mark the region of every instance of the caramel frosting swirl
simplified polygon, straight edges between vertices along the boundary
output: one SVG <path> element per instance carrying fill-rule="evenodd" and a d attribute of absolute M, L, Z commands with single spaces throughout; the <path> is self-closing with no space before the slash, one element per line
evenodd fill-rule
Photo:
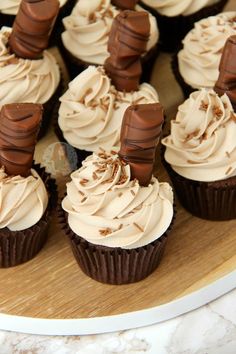
<path fill-rule="evenodd" d="M 9 15 L 16 15 L 18 11 L 21 0 L 3 0 L 5 1 L 0 1 L 0 13 L 3 13 Z M 61 7 L 65 5 L 68 0 L 59 0 L 60 6 Z"/>
<path fill-rule="evenodd" d="M 218 2 L 220 0 L 178 0 L 180 1 L 172 0 L 142 0 L 143 3 L 148 6 L 159 12 L 161 14 L 170 17 L 178 16 L 179 15 L 187 16 L 197 12 L 198 11 L 207 6 L 209 6 Z"/>
<path fill-rule="evenodd" d="M 31 169 L 31 175 L 27 177 L 15 176 L 8 176 L 4 171 L 3 166 L 0 170 L 0 228 L 7 228 L 12 231 L 20 231 L 29 228 L 37 223 L 43 215 L 48 203 L 48 197 L 46 189 L 42 180 L 35 170 Z"/>
<path fill-rule="evenodd" d="M 176 119 L 171 121 L 171 134 L 161 141 L 166 146 L 165 159 L 178 174 L 192 180 L 207 182 L 222 180 L 236 175 L 236 115 L 233 110 L 230 100 L 226 94 L 220 97 L 212 90 L 202 89 L 191 94 L 189 98 L 179 107 Z"/>
<path fill-rule="evenodd" d="M 144 83 L 140 85 L 138 91 L 128 93 L 117 91 L 113 85 L 111 85 L 110 79 L 105 73 L 102 67 L 98 67 L 90 66 L 73 80 L 69 85 L 69 88 L 64 95 L 60 98 L 61 104 L 59 111 L 59 118 L 58 123 L 66 141 L 76 148 L 89 151 L 96 151 L 100 146 L 105 149 L 109 149 L 113 146 L 119 146 L 120 130 L 124 113 L 128 106 L 137 103 L 154 103 L 158 102 L 158 96 L 155 90 L 151 85 Z"/>
<path fill-rule="evenodd" d="M 209 17 L 195 23 L 194 27 L 186 36 L 183 41 L 183 49 L 178 54 L 179 71 L 185 82 L 194 88 L 198 89 L 202 87 L 213 88 L 220 72 L 218 70 L 223 48 L 228 37 L 236 34 L 236 12 L 226 12 L 218 15 Z"/>
<path fill-rule="evenodd" d="M 68 214 L 68 220 L 70 228 L 77 234 L 91 243 L 111 247 L 121 247 L 125 249 L 130 249 L 144 246 L 152 242 L 162 236 L 168 228 L 171 222 L 173 215 L 173 193 L 171 188 L 168 183 L 160 183 L 154 176 L 147 187 L 140 186 L 137 180 L 130 180 L 130 166 L 122 163 L 119 159 L 115 150 L 110 153 L 103 152 L 99 153 L 95 153 L 87 158 L 80 169 L 72 173 L 71 177 L 72 181 L 67 184 L 67 194 L 62 203 L 62 207 Z"/>
<path fill-rule="evenodd" d="M 0 108 L 5 104 L 16 102 L 24 103 L 28 102 L 33 103 L 38 103 L 42 104 L 48 101 L 55 92 L 60 80 L 60 73 L 59 68 L 53 55 L 46 50 L 44 51 L 42 59 L 37 60 L 33 60 L 18 58 L 14 54 L 10 53 L 7 44 L 11 29 L 4 27 L 0 31 Z"/>
<path fill-rule="evenodd" d="M 121 11 L 111 4 L 111 0 L 95 0 L 97 1 L 80 0 L 75 6 L 70 16 L 64 18 L 63 21 L 66 31 L 62 33 L 62 40 L 65 47 L 72 55 L 90 64 L 102 65 L 109 56 L 107 49 L 108 40 L 113 20 Z M 148 51 L 155 46 L 158 40 L 159 34 L 154 16 L 149 13 L 150 27 L 150 36 L 147 45 L 147 51 Z M 140 6 L 136 6 L 135 10 L 140 11 L 144 11 Z"/>

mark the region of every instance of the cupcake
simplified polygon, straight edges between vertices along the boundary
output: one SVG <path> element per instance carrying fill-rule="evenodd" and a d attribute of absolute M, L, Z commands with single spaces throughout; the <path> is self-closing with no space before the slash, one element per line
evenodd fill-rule
<path fill-rule="evenodd" d="M 203 18 L 215 15 L 222 11 L 228 0 L 205 0 L 201 1 L 197 0 L 187 0 L 183 1 L 170 0 L 166 1 L 160 0 L 142 0 L 141 3 L 145 8 L 153 13 L 156 18 L 160 32 L 160 42 L 161 48 L 167 51 L 176 51 L 180 45 L 181 41 L 188 31 L 190 31 L 193 26 L 193 24 Z"/>
<path fill-rule="evenodd" d="M 0 109 L 3 105 L 15 102 L 29 102 L 43 104 L 44 108 L 44 114 L 39 135 L 40 138 L 45 132 L 49 122 L 53 107 L 61 93 L 60 74 L 59 67 L 53 55 L 45 49 L 48 43 L 48 34 L 54 21 L 58 10 L 57 5 L 57 0 L 49 2 L 29 2 L 23 0 L 14 24 L 13 29 L 4 27 L 0 31 Z M 24 33 L 22 29 L 22 22 L 24 25 Z"/>
<path fill-rule="evenodd" d="M 70 16 L 64 18 L 63 23 L 66 30 L 62 33 L 63 53 L 66 59 L 71 78 L 73 78 L 90 65 L 103 65 L 109 54 L 107 50 L 109 35 L 112 25 L 114 19 L 120 12 L 124 8 L 133 10 L 134 6 L 137 1 L 117 1 L 103 0 L 93 1 L 81 0 L 77 2 Z M 157 53 L 157 44 L 159 34 L 155 19 L 150 13 L 149 15 L 150 31 L 146 49 L 142 57 L 143 69 L 143 81 L 149 81 Z M 144 11 L 138 4 L 135 8 L 136 11 Z M 136 22 L 137 31 L 140 31 L 138 22 Z"/>
<path fill-rule="evenodd" d="M 42 106 L 37 104 L 24 103 L 20 104 L 11 104 L 3 106 L 0 113 L 0 189 L 1 197 L 0 220 L 0 267 L 4 268 L 17 265 L 32 259 L 40 250 L 44 244 L 47 238 L 47 231 L 52 207 L 55 207 L 55 202 L 56 192 L 55 183 L 45 171 L 45 170 L 38 165 L 32 165 L 33 161 L 33 156 L 37 134 L 42 115 Z"/>
<path fill-rule="evenodd" d="M 171 134 L 163 139 L 162 143 L 165 147 L 164 160 L 164 164 L 170 177 L 179 200 L 185 209 L 194 215 L 204 219 L 215 220 L 227 220 L 236 218 L 236 142 L 235 138 L 236 134 L 236 114 L 227 93 L 220 96 L 212 89 L 202 89 L 192 93 L 188 99 L 179 107 L 176 119 L 171 121 Z M 234 93 L 235 99 L 236 104 L 236 97 Z"/>
<path fill-rule="evenodd" d="M 50 44 L 56 44 L 59 39 L 60 39 L 60 35 L 63 29 L 62 22 L 62 18 L 69 15 L 73 8 L 75 4 L 76 0 L 58 0 L 60 8 L 58 16 L 50 38 Z M 10 27 L 13 25 L 15 17 L 17 14 L 20 6 L 21 0 L 5 0 L 0 2 L 0 22 L 2 26 L 6 26 Z M 46 0 L 49 2 L 52 0 Z"/>
<path fill-rule="evenodd" d="M 120 141 L 120 131 L 123 115 L 128 106 L 139 103 L 145 104 L 158 102 L 158 96 L 154 88 L 146 83 L 139 84 L 141 73 L 141 65 L 140 54 L 145 48 L 145 39 L 148 32 L 148 17 L 145 12 L 139 14 L 139 19 L 142 24 L 143 36 L 136 37 L 135 42 L 133 42 L 133 35 L 132 28 L 133 18 L 132 14 L 137 14 L 134 12 L 128 12 L 128 16 L 126 17 L 127 12 L 123 11 L 114 22 L 110 36 L 115 45 L 109 45 L 110 56 L 106 61 L 104 67 L 100 66 L 90 66 L 80 74 L 69 84 L 69 88 L 60 99 L 61 103 L 59 110 L 58 126 L 56 126 L 56 132 L 60 140 L 65 141 L 77 150 L 78 162 L 82 163 L 82 160 L 92 152 L 97 151 L 99 147 L 108 151 L 114 146 L 118 146 Z"/>
<path fill-rule="evenodd" d="M 161 183 L 152 175 L 155 156 L 155 149 L 160 135 L 163 118 L 162 107 L 158 104 L 132 105 L 126 110 L 122 127 L 120 151 L 114 150 L 94 153 L 86 159 L 80 169 L 72 173 L 71 180 L 67 185 L 67 193 L 62 202 L 62 209 L 60 213 L 60 220 L 69 240 L 76 260 L 84 273 L 98 281 L 111 284 L 122 284 L 136 282 L 142 280 L 155 270 L 158 265 L 163 254 L 173 217 L 173 195 L 172 190 L 168 183 Z"/>
<path fill-rule="evenodd" d="M 236 34 L 236 12 L 226 12 L 202 20 L 194 24 L 194 27 L 186 36 L 183 41 L 183 48 L 179 51 L 178 55 L 174 57 L 172 65 L 175 76 L 181 87 L 186 98 L 195 90 L 204 87 L 209 88 L 213 88 L 218 77 L 219 73 L 218 69 L 224 45 L 229 36 Z"/>

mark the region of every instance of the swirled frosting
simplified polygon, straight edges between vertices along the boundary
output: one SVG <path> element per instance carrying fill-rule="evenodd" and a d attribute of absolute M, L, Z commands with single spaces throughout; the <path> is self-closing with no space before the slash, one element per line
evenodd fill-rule
<path fill-rule="evenodd" d="M 26 178 L 19 176 L 8 176 L 4 171 L 3 166 L 0 170 L 0 229 L 4 228 L 6 227 L 12 231 L 20 231 L 29 228 L 37 223 L 43 215 L 48 203 L 48 197 L 46 189 L 42 180 L 35 170 L 31 169 L 31 175 Z"/>
<path fill-rule="evenodd" d="M 130 166 L 122 164 L 114 150 L 112 153 L 95 153 L 87 158 L 83 163 L 82 168 L 72 173 L 71 177 L 72 181 L 67 184 L 67 194 L 62 203 L 62 207 L 68 214 L 68 220 L 70 228 L 77 234 L 91 243 L 111 247 L 121 247 L 125 249 L 130 249 L 140 247 L 149 244 L 163 235 L 170 225 L 173 215 L 173 193 L 171 188 L 168 183 L 160 183 L 154 176 L 148 186 L 144 187 L 140 186 L 137 180 L 130 180 Z"/>
<path fill-rule="evenodd" d="M 222 180 L 236 175 L 236 115 L 233 110 L 230 100 L 226 94 L 220 97 L 212 90 L 202 89 L 191 94 L 190 96 L 179 108 L 176 119 L 171 121 L 171 134 L 161 141 L 166 146 L 165 159 L 178 174 L 192 180 L 208 182 Z"/>
<path fill-rule="evenodd" d="M 148 6 L 152 8 L 161 14 L 170 17 L 172 17 L 180 15 L 187 16 L 197 12 L 198 11 L 207 6 L 209 6 L 218 2 L 220 0 L 178 0 L 180 1 L 172 0 L 142 0 L 143 3 Z"/>
<path fill-rule="evenodd" d="M 40 103 L 42 104 L 48 101 L 55 92 L 60 80 L 60 73 L 59 68 L 53 55 L 46 50 L 44 51 L 43 58 L 38 60 L 33 60 L 18 58 L 14 54 L 10 53 L 7 45 L 8 39 L 11 29 L 4 27 L 0 31 L 0 106 L 14 102 L 25 103 L 29 102 L 32 103 Z"/>
<path fill-rule="evenodd" d="M 74 56 L 90 64 L 102 65 L 109 55 L 107 48 L 108 40 L 113 20 L 118 15 L 119 10 L 111 4 L 111 0 L 95 0 L 91 1 L 85 0 L 80 0 L 74 8 L 70 16 L 63 19 L 63 22 L 66 30 L 62 34 L 62 41 L 67 50 Z M 155 18 L 150 13 L 149 17 L 150 21 L 150 37 L 147 46 L 147 52 L 156 45 L 159 35 Z M 139 11 L 143 10 L 139 5 L 134 8 Z"/>
<path fill-rule="evenodd" d="M 186 36 L 183 41 L 183 49 L 178 54 L 179 70 L 185 82 L 194 88 L 200 88 L 202 87 L 213 88 L 219 74 L 219 70 L 218 69 L 224 45 L 228 37 L 236 34 L 236 24 L 235 20 L 236 16 L 236 12 L 225 12 L 216 16 L 212 16 L 195 23 L 194 27 Z"/>
<path fill-rule="evenodd" d="M 18 11 L 21 0 L 4 0 L 0 1 L 0 13 L 3 13 L 9 15 L 16 15 Z M 61 7 L 65 5 L 65 3 L 69 0 L 59 0 L 60 6 Z"/>
<path fill-rule="evenodd" d="M 59 111 L 59 118 L 58 123 L 66 141 L 76 148 L 89 151 L 96 151 L 100 146 L 105 149 L 109 149 L 113 146 L 118 146 L 119 142 L 121 124 L 124 113 L 127 107 L 135 103 L 154 103 L 158 102 L 158 96 L 154 88 L 148 84 L 144 83 L 139 86 L 139 90 L 128 93 L 117 91 L 111 83 L 109 78 L 105 73 L 102 67 L 90 66 L 79 75 L 69 84 L 69 88 L 64 95 L 60 98 L 61 104 Z"/>

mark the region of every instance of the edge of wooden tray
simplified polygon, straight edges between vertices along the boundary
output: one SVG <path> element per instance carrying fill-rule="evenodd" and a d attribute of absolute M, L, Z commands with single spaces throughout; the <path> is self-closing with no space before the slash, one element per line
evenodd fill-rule
<path fill-rule="evenodd" d="M 168 320 L 198 308 L 216 299 L 230 291 L 236 287 L 236 269 L 225 276 L 196 291 L 165 304 L 147 309 L 133 312 L 128 312 L 123 314 L 112 316 L 90 318 L 88 319 L 81 318 L 75 319 L 52 319 L 25 317 L 3 314 L 0 313 L 0 329 L 31 334 L 44 335 L 79 335 L 98 334 L 124 330 L 146 326 Z"/>

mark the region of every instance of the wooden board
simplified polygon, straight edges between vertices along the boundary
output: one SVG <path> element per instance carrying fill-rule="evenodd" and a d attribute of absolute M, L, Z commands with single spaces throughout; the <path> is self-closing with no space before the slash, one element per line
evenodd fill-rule
<path fill-rule="evenodd" d="M 119 286 L 104 285 L 92 280 L 82 273 L 74 259 L 68 243 L 56 220 L 56 215 L 51 225 L 49 239 L 42 251 L 32 260 L 27 263 L 14 268 L 0 270 L 0 313 L 16 316 L 50 319 L 86 319 L 123 314 L 130 312 L 143 310 L 165 304 L 201 289 L 236 270 L 236 221 L 218 222 L 206 221 L 193 217 L 181 208 L 177 202 L 178 215 L 168 242 L 167 248 L 159 268 L 145 280 L 135 284 Z M 166 112 L 169 119 L 175 114 L 177 105 L 183 100 L 181 92 L 171 73 L 169 65 L 170 55 L 162 54 L 157 60 L 153 82 L 160 94 L 161 101 L 167 108 Z M 36 160 L 41 161 L 46 148 L 57 141 L 52 129 L 47 136 L 37 145 Z M 64 195 L 66 178 L 58 172 L 57 177 L 61 195 Z M 167 176 L 158 159 L 156 171 L 160 180 L 168 180 Z M 0 327 L 4 328 L 3 322 Z"/>

